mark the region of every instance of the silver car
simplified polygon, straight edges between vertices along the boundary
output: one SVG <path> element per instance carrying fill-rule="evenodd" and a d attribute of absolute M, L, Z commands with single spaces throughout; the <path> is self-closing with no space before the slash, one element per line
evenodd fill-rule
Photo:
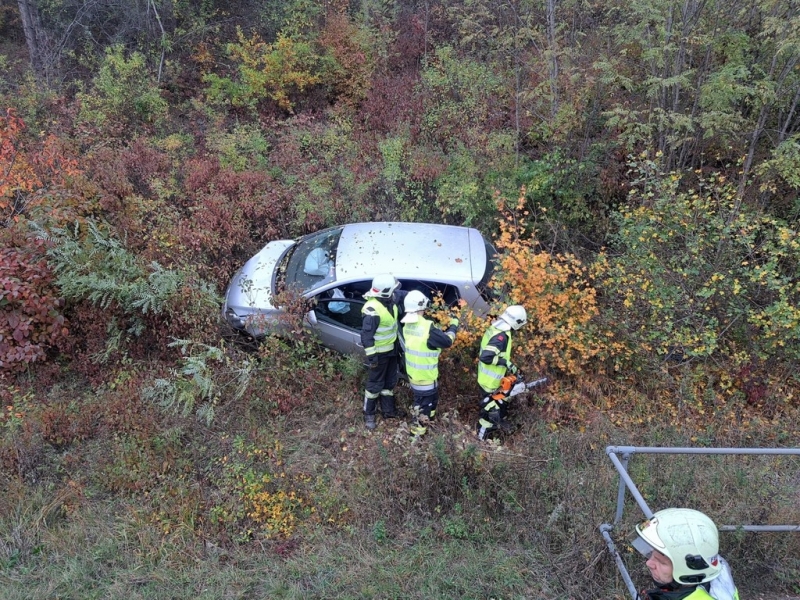
<path fill-rule="evenodd" d="M 379 274 L 393 274 L 401 283 L 401 289 L 422 291 L 431 298 L 440 293 L 445 303 L 453 307 L 462 299 L 477 315 L 488 313 L 491 299 L 487 285 L 495 266 L 495 249 L 476 229 L 446 225 L 398 222 L 373 222 L 352 224 L 330 228 L 293 240 L 271 241 L 235 274 L 227 290 L 222 310 L 223 319 L 234 328 L 257 338 L 262 337 L 278 324 L 282 309 L 274 304 L 273 293 L 296 288 L 313 308 L 306 314 L 306 324 L 315 330 L 324 345 L 343 353 L 363 353 L 360 338 L 362 318 L 363 295 L 371 286 L 372 279 Z"/>

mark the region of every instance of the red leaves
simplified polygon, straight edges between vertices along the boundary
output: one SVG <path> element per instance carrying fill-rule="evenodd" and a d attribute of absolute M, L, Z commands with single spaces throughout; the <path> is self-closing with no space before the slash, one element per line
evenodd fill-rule
<path fill-rule="evenodd" d="M 59 309 L 63 303 L 55 294 L 55 290 L 51 285 L 51 274 L 44 256 L 44 242 L 35 239 L 29 247 L 12 247 L 0 249 L 0 373 L 23 370 L 27 365 L 43 358 L 49 346 L 69 333 Z"/>
<path fill-rule="evenodd" d="M 18 194 L 26 194 L 41 186 L 41 182 L 38 179 L 26 155 L 20 148 L 22 135 L 25 129 L 24 121 L 16 115 L 14 110 L 9 108 L 4 117 L 0 115 L 0 214 L 7 219 L 13 218 L 16 213 L 16 198 Z"/>

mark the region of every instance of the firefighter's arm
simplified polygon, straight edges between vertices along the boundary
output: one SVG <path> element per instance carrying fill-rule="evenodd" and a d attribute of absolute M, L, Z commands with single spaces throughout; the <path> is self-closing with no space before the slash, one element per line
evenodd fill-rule
<path fill-rule="evenodd" d="M 443 331 L 435 327 L 431 327 L 428 337 L 427 344 L 430 349 L 444 349 L 452 346 L 455 336 L 455 329 L 453 328 Z"/>
<path fill-rule="evenodd" d="M 501 353 L 507 348 L 508 340 L 507 334 L 503 333 L 499 333 L 491 338 L 479 356 L 479 360 L 485 364 L 490 365 L 494 365 L 504 367 L 508 367 L 508 363 Z"/>
<path fill-rule="evenodd" d="M 374 308 L 368 306 L 363 309 L 362 327 L 360 336 L 362 345 L 366 354 L 368 361 L 376 355 L 375 346 L 375 334 L 380 323 L 380 318 Z"/>

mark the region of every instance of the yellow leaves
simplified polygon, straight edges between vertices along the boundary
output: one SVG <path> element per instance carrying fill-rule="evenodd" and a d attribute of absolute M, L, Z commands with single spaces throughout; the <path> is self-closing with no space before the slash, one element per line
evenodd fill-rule
<path fill-rule="evenodd" d="M 319 75 L 313 71 L 318 59 L 308 44 L 296 41 L 284 35 L 279 35 L 277 40 L 272 44 L 265 44 L 257 33 L 247 39 L 239 29 L 237 43 L 228 44 L 227 49 L 231 58 L 239 61 L 239 76 L 242 84 L 235 97 L 230 100 L 236 105 L 244 105 L 257 101 L 265 96 L 270 98 L 285 110 L 292 110 L 292 105 L 289 95 L 292 89 L 302 90 L 321 81 Z"/>
<path fill-rule="evenodd" d="M 233 452 L 218 459 L 222 474 L 217 484 L 238 498 L 235 507 L 215 506 L 211 514 L 221 523 L 235 523 L 255 525 L 266 537 L 289 537 L 298 525 L 298 515 L 316 511 L 306 510 L 304 496 L 296 489 L 296 485 L 309 482 L 311 478 L 305 474 L 293 475 L 279 469 L 281 465 L 281 444 L 277 441 L 267 447 L 245 442 L 241 437 L 234 441 Z M 248 538 L 256 528 L 251 527 L 241 530 L 240 534 Z"/>

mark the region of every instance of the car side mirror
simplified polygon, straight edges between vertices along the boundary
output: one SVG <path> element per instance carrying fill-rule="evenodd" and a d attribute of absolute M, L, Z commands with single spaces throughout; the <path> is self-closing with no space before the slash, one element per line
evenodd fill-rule
<path fill-rule="evenodd" d="M 316 314 L 314 310 L 310 310 L 306 315 L 306 319 L 311 326 L 315 326 L 318 324 L 318 320 Z"/>

